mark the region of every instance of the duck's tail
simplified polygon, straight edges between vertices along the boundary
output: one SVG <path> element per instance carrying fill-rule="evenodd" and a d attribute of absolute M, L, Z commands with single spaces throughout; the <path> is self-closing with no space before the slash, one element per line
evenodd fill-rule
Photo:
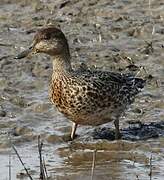
<path fill-rule="evenodd" d="M 134 87 L 138 89 L 139 90 L 143 89 L 146 83 L 146 80 L 145 80 L 141 78 L 134 78 Z"/>
<path fill-rule="evenodd" d="M 129 75 L 128 80 L 126 83 L 127 86 L 126 86 L 128 90 L 129 93 L 127 95 L 128 101 L 129 99 L 129 104 L 131 104 L 134 100 L 136 95 L 140 92 L 141 92 L 141 89 L 143 89 L 146 83 L 146 79 L 145 81 L 144 79 L 132 76 L 130 77 Z"/>

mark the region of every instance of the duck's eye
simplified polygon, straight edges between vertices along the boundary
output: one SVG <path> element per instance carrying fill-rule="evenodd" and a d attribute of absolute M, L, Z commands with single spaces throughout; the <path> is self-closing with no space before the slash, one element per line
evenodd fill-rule
<path fill-rule="evenodd" d="M 37 49 L 34 50 L 36 51 L 34 52 L 39 53 L 39 50 Z"/>

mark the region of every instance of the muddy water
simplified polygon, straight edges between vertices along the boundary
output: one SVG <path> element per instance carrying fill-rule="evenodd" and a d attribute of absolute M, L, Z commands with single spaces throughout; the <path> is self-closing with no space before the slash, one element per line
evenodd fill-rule
<path fill-rule="evenodd" d="M 0 162 L 0 179 L 4 180 L 9 179 L 8 170 L 9 160 L 11 160 L 11 173 L 12 179 L 27 179 L 23 168 L 11 147 L 10 140 L 14 144 L 26 166 L 30 171 L 32 178 L 39 178 L 39 164 L 37 144 L 37 138 L 39 134 L 44 143 L 43 150 L 43 154 L 50 179 L 67 179 L 74 180 L 81 179 L 86 180 L 91 179 L 91 169 L 94 150 L 97 150 L 96 156 L 93 180 L 124 179 L 128 180 L 135 179 L 150 179 L 149 174 L 152 169 L 152 179 L 162 180 L 164 176 L 164 140 L 163 136 L 164 132 L 162 124 L 164 120 L 164 104 L 163 100 L 164 70 L 164 0 L 152 1 L 149 7 L 149 1 L 137 0 L 138 1 L 127 0 L 112 1 L 104 0 L 98 1 L 94 0 L 88 1 L 82 0 L 64 1 L 43 0 L 45 1 L 33 0 L 1 0 L 0 3 Z M 148 74 L 142 70 L 139 76 L 149 76 L 150 81 L 131 107 L 121 119 L 121 126 L 123 134 L 129 126 L 129 122 L 139 121 L 143 124 L 156 123 L 161 124 L 154 130 L 144 130 L 145 133 L 134 135 L 132 139 L 128 137 L 116 142 L 105 138 L 100 135 L 95 137 L 95 132 L 102 131 L 113 127 L 112 123 L 97 127 L 80 126 L 77 132 L 79 136 L 72 142 L 68 141 L 68 137 L 71 127 L 71 123 L 50 104 L 48 98 L 48 85 L 52 68 L 50 58 L 44 55 L 29 57 L 22 60 L 15 60 L 14 56 L 19 52 L 29 45 L 34 33 L 40 26 L 44 26 L 48 22 L 59 24 L 66 35 L 70 45 L 72 56 L 72 63 L 75 68 L 81 63 L 85 63 L 92 67 L 124 72 L 129 72 L 128 66 L 133 62 L 137 67 L 144 66 Z M 149 164 L 152 155 L 152 168 Z M 156 132 L 155 136 L 149 132 Z"/>

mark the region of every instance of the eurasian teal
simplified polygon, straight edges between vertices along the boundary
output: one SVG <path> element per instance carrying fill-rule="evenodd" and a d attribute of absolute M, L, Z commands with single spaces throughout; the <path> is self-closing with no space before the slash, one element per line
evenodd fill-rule
<path fill-rule="evenodd" d="M 71 59 L 68 42 L 63 32 L 59 29 L 55 27 L 47 27 L 39 30 L 34 37 L 33 43 L 28 49 L 21 53 L 15 58 L 20 59 L 26 56 L 30 53 L 46 53 L 52 57 L 53 70 L 49 93 L 52 103 L 55 104 L 59 111 L 61 112 L 69 119 L 73 122 L 72 130 L 71 134 L 71 138 L 74 139 L 76 129 L 78 124 L 85 125 L 92 125 L 94 126 L 103 124 L 114 120 L 115 130 L 115 138 L 118 139 L 120 138 L 119 124 L 119 118 L 133 101 L 134 101 L 135 97 L 145 85 L 145 80 L 133 76 L 128 74 L 122 74 L 114 72 L 85 69 L 80 70 L 74 70 L 71 65 Z"/>

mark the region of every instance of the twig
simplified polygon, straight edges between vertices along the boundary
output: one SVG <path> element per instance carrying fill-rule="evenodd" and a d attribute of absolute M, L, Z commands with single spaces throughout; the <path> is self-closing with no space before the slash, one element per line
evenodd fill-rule
<path fill-rule="evenodd" d="M 149 0 L 148 5 L 149 3 L 149 10 L 150 16 L 152 19 L 153 26 L 152 31 L 152 38 L 155 32 L 155 23 L 153 19 L 153 15 L 151 7 L 151 0 Z"/>
<path fill-rule="evenodd" d="M 102 36 L 100 32 L 99 31 L 98 37 L 100 44 L 102 41 Z"/>
<path fill-rule="evenodd" d="M 149 164 L 150 168 L 149 174 L 150 180 L 152 180 L 152 153 L 149 160 L 150 166 Z"/>
<path fill-rule="evenodd" d="M 43 158 L 43 165 L 46 178 L 47 179 L 48 179 L 48 175 L 45 162 L 44 157 Z"/>
<path fill-rule="evenodd" d="M 27 176 L 31 179 L 29 180 L 33 180 L 33 179 L 25 166 L 25 165 L 20 156 L 14 145 L 11 143 L 11 145 L 17 156 L 21 163 L 24 168 L 24 171 L 25 169 Z"/>
<path fill-rule="evenodd" d="M 133 167 L 135 167 L 136 159 L 135 154 L 133 157 Z"/>
<path fill-rule="evenodd" d="M 40 137 L 39 135 L 38 137 L 38 149 L 39 153 L 40 165 L 40 178 L 41 180 L 45 180 L 46 178 L 45 177 L 44 168 L 42 156 L 42 152 L 43 142 L 41 142 Z"/>
<path fill-rule="evenodd" d="M 8 164 L 9 168 L 9 180 L 11 180 L 11 151 L 10 149 L 9 156 L 9 166 Z"/>
<path fill-rule="evenodd" d="M 91 172 L 91 180 L 93 180 L 94 172 L 95 166 L 96 154 L 97 150 L 94 150 L 93 153 L 92 167 Z"/>
<path fill-rule="evenodd" d="M 156 86 L 158 89 L 160 86 L 160 80 L 155 80 Z"/>
<path fill-rule="evenodd" d="M 12 44 L 0 43 L 0 46 L 10 47 L 13 46 Z"/>

